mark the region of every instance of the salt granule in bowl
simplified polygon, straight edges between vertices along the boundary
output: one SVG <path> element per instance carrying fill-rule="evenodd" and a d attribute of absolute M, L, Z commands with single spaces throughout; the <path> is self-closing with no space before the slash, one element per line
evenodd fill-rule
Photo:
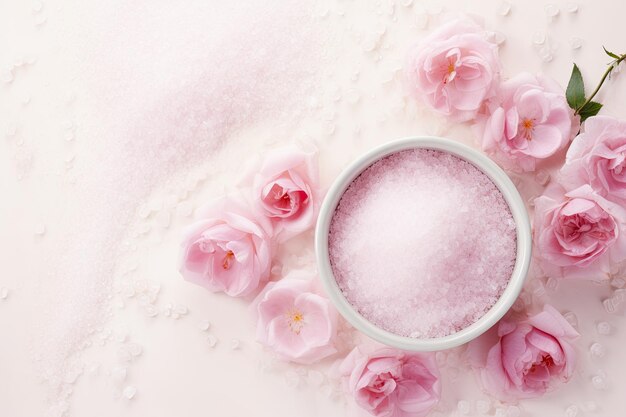
<path fill-rule="evenodd" d="M 516 300 L 528 270 L 531 247 L 530 224 L 524 204 L 515 187 L 503 171 L 486 156 L 468 147 L 447 139 L 423 137 L 398 140 L 384 145 L 364 155 L 344 171 L 330 189 L 322 206 L 316 230 L 316 248 L 322 281 L 336 307 L 355 327 L 380 342 L 403 349 L 424 351 L 444 349 L 460 345 L 480 335 L 499 320 Z"/>

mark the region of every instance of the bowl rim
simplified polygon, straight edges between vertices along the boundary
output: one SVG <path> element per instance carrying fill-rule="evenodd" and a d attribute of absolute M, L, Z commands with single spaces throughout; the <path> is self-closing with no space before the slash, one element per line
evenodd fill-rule
<path fill-rule="evenodd" d="M 471 341 L 492 327 L 512 307 L 522 288 L 530 266 L 532 243 L 530 220 L 524 203 L 517 189 L 509 177 L 495 162 L 479 151 L 459 142 L 445 138 L 433 136 L 414 136 L 393 140 L 367 151 L 351 163 L 342 171 L 329 188 L 321 205 L 315 231 L 315 248 L 319 274 L 324 288 L 334 306 L 349 323 L 366 335 L 386 345 L 409 351 L 434 351 L 452 348 Z M 348 186 L 367 168 L 380 159 L 393 153 L 416 148 L 423 148 L 447 152 L 471 163 L 488 176 L 500 190 L 511 211 L 516 227 L 516 261 L 509 283 L 496 303 L 481 318 L 471 325 L 451 335 L 436 338 L 418 339 L 398 335 L 378 327 L 359 314 L 343 295 L 334 277 L 328 253 L 328 238 L 330 225 L 335 209 Z"/>

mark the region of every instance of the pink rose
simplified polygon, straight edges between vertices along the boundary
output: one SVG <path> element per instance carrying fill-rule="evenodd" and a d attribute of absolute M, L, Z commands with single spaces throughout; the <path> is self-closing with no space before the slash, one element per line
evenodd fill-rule
<path fill-rule="evenodd" d="M 253 305 L 258 314 L 257 331 L 257 340 L 264 345 L 274 350 L 279 357 L 285 360 L 305 364 L 310 364 L 335 353 L 334 341 L 337 325 L 337 314 L 328 299 L 313 292 L 311 279 L 304 279 L 290 275 L 277 282 L 268 283 Z"/>
<path fill-rule="evenodd" d="M 516 321 L 505 318 L 489 331 L 469 344 L 468 353 L 470 363 L 478 371 L 484 388 L 499 399 L 508 400 L 537 397 L 542 395 L 552 387 L 555 380 L 566 381 L 571 377 L 575 364 L 576 355 L 572 343 L 579 335 L 561 314 L 551 306 L 546 305 L 543 311 L 536 315 Z"/>
<path fill-rule="evenodd" d="M 484 121 L 484 129 L 482 141 L 483 149 L 499 154 L 507 161 L 511 161 L 525 171 L 535 170 L 536 161 L 545 159 L 553 155 L 569 142 L 572 131 L 573 112 L 569 107 L 562 88 L 550 78 L 523 73 L 502 83 L 498 95 L 491 103 L 490 115 Z"/>
<path fill-rule="evenodd" d="M 567 277 L 579 277 L 582 268 L 586 268 L 593 264 L 605 272 L 609 272 L 611 262 L 618 262 L 626 258 L 626 239 L 623 230 L 626 211 L 616 204 L 608 201 L 593 191 L 588 184 L 566 193 L 559 185 L 552 185 L 547 188 L 543 195 L 535 199 L 534 242 L 539 256 L 549 264 L 547 273 L 553 274 L 549 269 L 550 264 L 559 267 L 568 267 Z M 582 269 L 587 275 L 592 272 Z"/>
<path fill-rule="evenodd" d="M 183 251 L 180 272 L 186 280 L 202 286 L 214 292 L 222 291 L 231 296 L 245 296 L 256 290 L 260 283 L 268 280 L 271 264 L 271 249 L 269 241 L 271 226 L 266 219 L 255 217 L 242 202 L 231 198 L 223 198 L 199 211 L 200 220 L 188 227 L 184 233 L 182 244 Z"/>
<path fill-rule="evenodd" d="M 358 405 L 373 415 L 387 417 L 417 417 L 426 416 L 431 409 L 439 402 L 441 389 L 438 370 L 433 354 L 410 353 L 384 347 L 369 354 L 364 353 L 361 348 L 357 347 L 339 364 L 339 369 L 347 389 L 352 393 Z"/>
<path fill-rule="evenodd" d="M 263 214 L 271 219 L 275 226 L 275 232 L 280 242 L 310 228 L 315 223 L 318 208 L 319 180 L 316 151 L 308 152 L 294 146 L 269 151 L 254 178 L 253 185 L 253 196 Z"/>
<path fill-rule="evenodd" d="M 483 28 L 470 20 L 455 20 L 443 26 L 425 38 L 409 53 L 406 70 L 411 90 L 417 95 L 423 97 L 426 103 L 436 111 L 459 122 L 471 120 L 481 109 L 485 100 L 493 96 L 499 80 L 500 66 L 497 49 L 497 45 L 487 40 Z"/>
<path fill-rule="evenodd" d="M 596 116 L 586 120 L 583 126 L 584 131 L 575 138 L 568 151 L 565 165 L 561 168 L 561 183 L 572 188 L 585 184 L 589 184 L 600 194 L 609 199 L 614 199 L 622 202 L 626 202 L 626 123 L 610 117 L 602 116 Z"/>

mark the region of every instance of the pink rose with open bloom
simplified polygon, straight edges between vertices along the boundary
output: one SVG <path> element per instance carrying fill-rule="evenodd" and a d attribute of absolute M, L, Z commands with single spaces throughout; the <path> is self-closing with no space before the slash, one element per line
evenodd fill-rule
<path fill-rule="evenodd" d="M 494 96 L 499 79 L 500 65 L 496 44 L 488 41 L 484 29 L 470 19 L 451 21 L 425 38 L 414 48 L 410 51 L 407 61 L 406 71 L 411 90 L 436 111 L 458 122 L 472 120 L 481 109 L 485 100 Z"/>
<path fill-rule="evenodd" d="M 580 277 L 597 271 L 587 269 L 591 265 L 608 274 L 612 262 L 618 262 L 626 258 L 626 235 L 623 230 L 626 217 L 626 210 L 614 203 L 610 202 L 599 195 L 587 184 L 566 193 L 559 185 L 550 185 L 543 194 L 535 200 L 534 240 L 538 256 L 548 263 L 543 269 L 551 275 L 550 266 L 567 268 L 567 277 Z"/>
<path fill-rule="evenodd" d="M 568 151 L 565 165 L 561 169 L 561 183 L 569 187 L 577 187 L 584 184 L 589 184 L 600 194 L 610 200 L 626 201 L 626 122 L 604 116 L 596 116 L 586 120 L 583 126 L 583 132 L 574 139 Z"/>
<path fill-rule="evenodd" d="M 253 182 L 253 196 L 263 214 L 271 219 L 275 227 L 275 234 L 281 242 L 309 228 L 315 223 L 318 206 L 319 180 L 316 151 L 306 151 L 295 146 L 290 146 L 284 148 L 273 150 L 266 155 Z"/>
<path fill-rule="evenodd" d="M 339 371 L 343 378 L 346 388 L 354 397 L 358 405 L 373 415 L 384 417 L 418 417 L 425 416 L 439 402 L 441 389 L 439 378 L 439 372 L 433 354 L 405 352 L 390 348 L 382 348 L 370 353 L 365 353 L 363 348 L 357 347 L 339 364 Z"/>
<path fill-rule="evenodd" d="M 501 84 L 498 95 L 490 104 L 490 113 L 484 121 L 484 129 L 482 141 L 483 149 L 490 152 L 494 152 L 517 165 L 524 171 L 531 171 L 535 169 L 536 162 L 552 156 L 569 142 L 572 132 L 573 112 L 569 107 L 563 89 L 554 81 L 546 77 L 523 73 Z"/>
<path fill-rule="evenodd" d="M 328 299 L 313 292 L 312 279 L 303 279 L 290 274 L 279 281 L 268 283 L 262 292 L 254 302 L 253 307 L 258 314 L 257 331 L 257 340 L 264 345 L 270 347 L 281 358 L 285 360 L 305 364 L 310 364 L 335 353 L 334 341 L 337 327 L 337 314 Z"/>
<path fill-rule="evenodd" d="M 181 273 L 186 280 L 202 286 L 214 292 L 222 291 L 231 296 L 245 296 L 256 290 L 260 283 L 268 280 L 271 264 L 271 253 L 270 240 L 271 226 L 267 219 L 255 217 L 251 211 L 240 201 L 230 198 L 223 198 L 198 211 L 200 219 L 185 230 L 182 245 L 182 260 L 180 268 Z"/>
<path fill-rule="evenodd" d="M 503 319 L 492 329 L 469 344 L 468 357 L 473 367 L 478 371 L 484 388 L 500 400 L 514 400 L 541 396 L 552 387 L 555 381 L 566 381 L 571 377 L 575 364 L 576 357 L 573 342 L 579 335 L 561 314 L 551 306 L 546 305 L 541 313 L 516 321 L 507 318 Z"/>

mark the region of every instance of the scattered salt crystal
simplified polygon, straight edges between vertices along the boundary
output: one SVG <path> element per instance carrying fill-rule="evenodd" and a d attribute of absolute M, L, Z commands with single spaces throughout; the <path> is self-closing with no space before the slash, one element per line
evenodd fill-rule
<path fill-rule="evenodd" d="M 582 47 L 583 41 L 580 37 L 571 37 L 569 41 L 570 47 L 574 50 L 580 49 Z"/>
<path fill-rule="evenodd" d="M 8 298 L 9 293 L 9 289 L 5 287 L 1 287 L 0 290 L 0 299 L 4 300 Z"/>
<path fill-rule="evenodd" d="M 606 389 L 607 385 L 606 379 L 604 374 L 603 372 L 599 372 L 598 374 L 593 376 L 591 380 L 592 384 L 592 385 L 595 389 L 602 390 Z"/>
<path fill-rule="evenodd" d="M 568 406 L 565 411 L 565 416 L 568 417 L 577 417 L 579 414 L 579 408 L 577 405 L 573 404 L 569 406 Z"/>
<path fill-rule="evenodd" d="M 142 355 L 140 354 L 144 351 L 143 350 L 142 346 L 136 343 L 130 343 L 127 348 L 131 355 L 136 357 L 137 356 Z"/>
<path fill-rule="evenodd" d="M 34 234 L 40 236 L 41 236 L 45 235 L 46 231 L 46 227 L 45 224 L 41 223 L 40 223 L 36 225 L 34 229 Z"/>
<path fill-rule="evenodd" d="M 611 281 L 611 286 L 614 288 L 620 289 L 626 287 L 626 282 L 623 278 L 617 277 L 618 278 L 613 278 Z"/>
<path fill-rule="evenodd" d="M 198 326 L 199 330 L 204 331 L 205 331 L 209 330 L 210 326 L 210 322 L 206 320 L 202 320 L 204 321 L 199 322 Z"/>
<path fill-rule="evenodd" d="M 4 69 L 2 72 L 1 77 L 2 81 L 7 84 L 9 84 L 13 81 L 14 77 L 12 69 Z"/>
<path fill-rule="evenodd" d="M 146 306 L 145 305 L 144 310 L 145 314 L 149 317 L 156 317 L 158 314 L 158 308 L 151 304 L 150 304 Z"/>
<path fill-rule="evenodd" d="M 520 417 L 521 415 L 521 410 L 518 406 L 512 405 L 508 407 L 506 411 L 506 417 Z"/>
<path fill-rule="evenodd" d="M 507 16 L 510 14 L 511 10 L 511 3 L 505 0 L 501 2 L 499 6 L 498 5 L 497 13 L 502 16 Z"/>
<path fill-rule="evenodd" d="M 475 406 L 477 412 L 482 415 L 488 414 L 491 408 L 491 403 L 487 400 L 477 400 Z"/>
<path fill-rule="evenodd" d="M 546 41 L 546 34 L 543 30 L 539 30 L 535 32 L 534 33 L 532 39 L 533 44 L 538 45 L 543 45 Z"/>
<path fill-rule="evenodd" d="M 601 358 L 605 356 L 606 352 L 606 348 L 601 344 L 597 342 L 596 342 L 591 345 L 589 350 L 592 357 Z"/>
<path fill-rule="evenodd" d="M 462 415 L 468 415 L 470 412 L 471 407 L 469 401 L 465 400 L 459 400 L 457 404 L 457 408 L 458 412 Z"/>
<path fill-rule="evenodd" d="M 237 350 L 240 348 L 241 344 L 240 340 L 235 338 L 232 338 L 230 342 L 230 346 L 231 350 Z"/>
<path fill-rule="evenodd" d="M 576 13 L 579 11 L 579 7 L 578 3 L 573 2 L 569 2 L 566 6 L 566 10 L 570 13 Z"/>
<path fill-rule="evenodd" d="M 369 321 L 393 333 L 411 337 L 440 337 L 455 333 L 476 321 L 497 301 L 507 284 L 514 266 L 516 249 L 515 228 L 508 225 L 512 217 L 508 206 L 499 190 L 487 176 L 471 164 L 457 157 L 438 151 L 417 149 L 398 152 L 378 161 L 364 171 L 346 190 L 332 219 L 329 237 L 329 252 L 332 267 L 339 286 L 348 300 Z M 464 205 L 472 209 L 462 214 L 457 208 Z"/>
<path fill-rule="evenodd" d="M 147 218 L 151 213 L 151 210 L 149 206 L 145 204 L 144 204 L 139 207 L 138 212 L 139 217 L 143 219 Z"/>
<path fill-rule="evenodd" d="M 616 307 L 614 303 L 612 298 L 608 298 L 602 301 L 605 309 L 608 313 L 614 313 L 616 309 Z"/>
<path fill-rule="evenodd" d="M 560 12 L 559 8 L 556 4 L 550 3 L 546 5 L 544 9 L 546 14 L 549 18 L 553 18 L 557 17 Z"/>
<path fill-rule="evenodd" d="M 599 322 L 596 327 L 597 333 L 601 335 L 609 335 L 611 332 L 611 326 L 608 322 L 604 321 L 603 322 Z"/>
<path fill-rule="evenodd" d="M 551 277 L 547 280 L 546 284 L 546 288 L 551 291 L 555 291 L 557 290 L 559 285 L 559 281 L 557 278 Z"/>
<path fill-rule="evenodd" d="M 43 6 L 43 3 L 40 1 L 36 1 L 33 3 L 32 10 L 34 14 L 38 13 L 42 10 Z"/>
<path fill-rule="evenodd" d="M 126 386 L 123 391 L 123 395 L 126 399 L 130 400 L 136 395 L 137 391 L 137 389 L 133 386 Z"/>
<path fill-rule="evenodd" d="M 210 333 L 207 337 L 207 342 L 210 348 L 211 348 L 215 347 L 218 341 L 217 337 L 211 334 Z"/>
<path fill-rule="evenodd" d="M 502 32 L 498 31 L 497 31 L 493 33 L 493 40 L 497 45 L 501 45 L 506 41 L 506 37 Z"/>
<path fill-rule="evenodd" d="M 413 0 L 400 0 L 400 4 L 405 7 L 409 7 L 413 4 Z"/>

